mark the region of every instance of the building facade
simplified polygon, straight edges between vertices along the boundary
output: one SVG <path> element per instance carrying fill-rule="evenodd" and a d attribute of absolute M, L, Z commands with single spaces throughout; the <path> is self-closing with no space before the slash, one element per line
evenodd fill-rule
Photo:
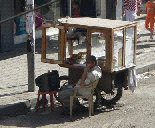
<path fill-rule="evenodd" d="M 0 24 L 0 52 L 4 52 L 12 50 L 14 42 L 13 37 L 13 20 L 9 20 L 11 21 L 8 21 L 4 23 Z M 8 18 L 14 15 L 13 6 L 14 8 L 13 1 L 11 0 L 9 2 L 9 3 L 8 5 L 8 1 L 4 0 L 1 0 L 0 3 L 0 21 Z"/>
<path fill-rule="evenodd" d="M 96 17 L 100 18 L 117 19 L 121 20 L 122 18 L 122 1 L 117 0 L 119 1 L 118 2 L 117 6 L 113 5 L 115 4 L 115 0 L 75 0 L 79 2 L 80 12 L 80 16 L 83 17 Z M 62 0 L 61 1 L 50 5 L 48 5 L 40 9 L 39 11 L 43 16 L 46 20 L 48 22 L 55 21 L 60 18 L 63 17 L 67 16 L 71 16 L 72 12 L 72 5 L 74 0 Z M 16 40 L 14 43 L 14 39 L 18 37 L 16 36 L 19 36 L 18 40 L 23 33 L 24 35 L 24 32 L 18 35 L 17 32 L 16 34 L 18 24 L 17 24 L 12 20 L 10 21 L 0 25 L 0 52 L 5 51 L 11 50 L 12 46 L 17 43 L 16 42 Z M 1 0 L 0 3 L 0 20 L 2 20 L 25 11 L 25 0 L 10 0 L 9 5 L 7 1 L 5 0 Z M 21 16 L 20 17 L 21 21 L 19 25 L 20 28 L 22 25 L 22 30 L 24 31 L 26 30 L 25 26 L 26 20 L 25 15 Z M 55 1 L 53 0 L 35 0 L 35 6 L 39 6 L 50 1 Z M 24 39 L 23 43 L 25 41 Z M 26 38 L 26 33 L 25 36 Z"/>

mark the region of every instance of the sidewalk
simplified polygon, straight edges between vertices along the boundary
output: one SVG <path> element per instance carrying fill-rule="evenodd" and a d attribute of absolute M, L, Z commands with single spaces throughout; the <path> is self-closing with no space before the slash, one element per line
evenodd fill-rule
<path fill-rule="evenodd" d="M 146 72 L 150 70 L 154 70 L 155 68 L 155 58 L 154 54 L 155 50 L 155 37 L 154 35 L 154 40 L 150 41 L 150 32 L 146 30 L 144 24 L 145 26 L 145 14 L 144 14 L 140 16 L 134 21 L 138 22 L 138 28 L 140 32 L 140 37 L 141 38 L 137 39 L 137 46 L 136 57 L 136 61 L 137 67 L 136 65 L 137 73 L 137 74 Z"/>
<path fill-rule="evenodd" d="M 32 108 L 35 106 L 36 102 L 38 87 L 36 87 L 36 91 L 34 92 L 28 92 L 23 90 L 27 90 L 27 87 L 25 86 L 15 86 L 14 89 L 17 92 L 12 92 L 13 88 L 8 88 L 10 87 L 3 89 L 4 88 L 0 88 L 1 92 L 0 97 L 0 118 L 6 116 L 14 116 L 20 114 L 26 114 Z M 155 43 L 154 45 L 155 40 L 154 39 L 151 43 L 149 40 L 149 32 L 144 28 L 145 16 L 146 15 L 142 15 L 138 17 L 137 16 L 136 22 L 138 22 L 138 28 L 140 31 L 141 36 L 140 37 L 137 42 L 137 46 L 136 59 L 137 65 L 136 70 L 137 68 L 137 74 L 146 72 L 150 70 L 154 70 L 155 68 L 154 59 L 155 61 L 155 54 L 154 56 L 155 48 Z M 60 75 L 65 72 L 66 74 L 67 70 L 68 69 L 65 69 Z M 53 65 L 54 68 L 58 68 L 58 66 Z M 35 57 L 37 58 L 41 57 L 39 56 Z M 43 67 L 43 65 L 47 66 L 44 64 L 42 64 Z M 3 54 L 4 53 L 0 54 L 3 55 Z M 7 61 L 7 60 L 8 59 L 4 60 Z M 40 59 L 37 60 L 40 61 Z M 5 57 L 5 52 L 4 55 Z M 51 68 L 51 65 L 50 66 Z"/>

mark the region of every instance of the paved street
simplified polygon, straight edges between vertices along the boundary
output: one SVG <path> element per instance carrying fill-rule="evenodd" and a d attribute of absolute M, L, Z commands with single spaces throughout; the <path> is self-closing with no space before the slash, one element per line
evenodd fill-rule
<path fill-rule="evenodd" d="M 50 108 L 46 109 L 46 111 L 41 111 L 41 110 L 37 113 L 33 111 L 26 115 L 21 115 L 17 117 L 9 118 L 4 118 L 6 119 L 0 121 L 0 127 L 3 128 L 8 127 L 6 128 L 19 127 L 29 127 L 34 128 L 38 127 L 49 128 L 154 128 L 155 124 L 154 119 L 155 121 L 155 103 L 154 99 L 155 95 L 155 71 L 154 71 L 144 75 L 139 75 L 138 84 L 138 86 L 133 94 L 130 90 L 124 90 L 123 96 L 119 102 L 118 103 L 118 104 L 111 108 L 105 107 L 98 109 L 93 116 L 89 118 L 88 116 L 88 112 L 87 111 L 71 118 L 67 116 L 60 115 L 61 107 L 55 107 L 55 109 L 54 113 L 50 113 Z M 58 105 L 57 103 L 56 106 Z"/>

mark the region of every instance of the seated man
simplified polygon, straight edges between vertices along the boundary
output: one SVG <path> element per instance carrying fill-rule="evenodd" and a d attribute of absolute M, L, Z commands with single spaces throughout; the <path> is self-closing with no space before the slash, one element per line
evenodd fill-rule
<path fill-rule="evenodd" d="M 70 100 L 70 96 L 73 95 L 74 91 L 74 86 L 87 86 L 89 84 L 93 83 L 94 81 L 99 79 L 100 77 L 101 79 L 102 73 L 101 69 L 97 66 L 96 67 L 97 60 L 96 62 L 96 57 L 94 56 L 89 56 L 88 58 L 87 56 L 86 63 L 86 68 L 85 66 L 84 71 L 80 80 L 75 84 L 70 85 L 66 86 L 63 86 L 62 89 L 63 90 L 58 93 L 58 96 L 60 100 L 64 105 L 65 108 L 68 108 L 68 112 L 69 112 Z M 78 95 L 85 95 L 87 94 L 87 90 L 85 90 L 83 91 L 82 89 L 77 91 Z M 88 90 L 89 92 L 89 89 Z"/>

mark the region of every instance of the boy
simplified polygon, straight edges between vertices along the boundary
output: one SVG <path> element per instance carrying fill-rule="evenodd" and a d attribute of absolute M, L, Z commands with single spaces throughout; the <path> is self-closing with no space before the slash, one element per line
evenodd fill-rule
<path fill-rule="evenodd" d="M 72 7 L 72 18 L 80 17 L 80 13 L 79 2 L 78 1 L 74 1 Z"/>

